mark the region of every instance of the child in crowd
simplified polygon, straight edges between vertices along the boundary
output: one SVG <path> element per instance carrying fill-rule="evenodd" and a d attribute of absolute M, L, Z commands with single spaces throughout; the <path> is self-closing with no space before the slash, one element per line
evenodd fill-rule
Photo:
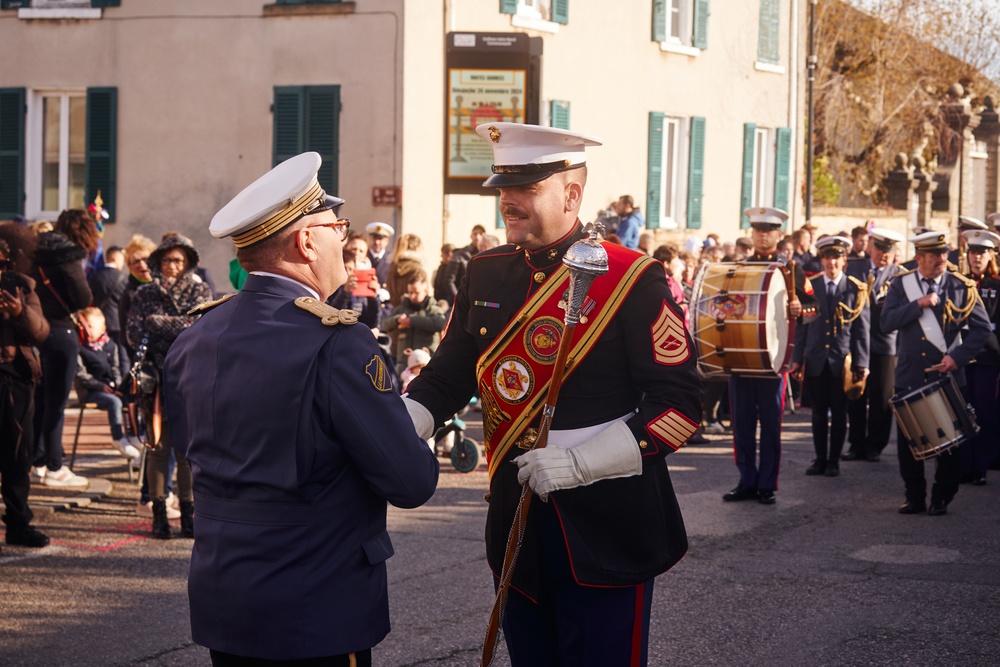
<path fill-rule="evenodd" d="M 121 360 L 124 356 L 119 344 L 108 337 L 105 316 L 99 308 L 89 307 L 79 311 L 78 315 L 82 320 L 89 340 L 79 348 L 76 378 L 76 390 L 81 401 L 96 403 L 100 409 L 107 411 L 112 435 L 112 444 L 126 459 L 137 460 L 140 456 L 137 439 L 131 440 L 125 436 L 123 429 L 121 390 L 123 371 Z"/>
<path fill-rule="evenodd" d="M 430 353 L 425 347 L 415 350 L 406 349 L 403 353 L 407 354 L 407 366 L 400 375 L 402 384 L 402 392 L 405 393 L 411 380 L 419 375 L 422 369 L 430 360 Z"/>
<path fill-rule="evenodd" d="M 437 302 L 430 297 L 427 275 L 423 269 L 417 269 L 409 274 L 406 295 L 383 322 L 383 330 L 396 333 L 395 351 L 397 371 L 401 374 L 407 368 L 408 358 L 407 350 L 416 350 L 424 347 L 432 353 L 437 349 L 446 320 L 445 314 Z"/>

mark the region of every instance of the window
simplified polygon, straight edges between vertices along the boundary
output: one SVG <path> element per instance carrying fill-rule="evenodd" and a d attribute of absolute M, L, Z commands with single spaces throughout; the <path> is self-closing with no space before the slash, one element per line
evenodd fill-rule
<path fill-rule="evenodd" d="M 84 202 L 86 97 L 82 94 L 41 94 L 40 101 L 42 107 L 41 170 L 40 213 L 52 215 L 70 207 L 70 202 Z"/>
<path fill-rule="evenodd" d="M 568 24 L 568 10 L 569 0 L 500 0 L 500 12 L 512 15 L 511 22 L 512 26 L 547 32 L 557 32 L 560 24 Z"/>
<path fill-rule="evenodd" d="M 768 128 L 749 123 L 744 125 L 743 176 L 741 202 L 741 211 L 754 206 L 773 206 L 784 210 L 788 210 L 791 148 L 791 128 Z M 743 215 L 741 219 L 741 227 L 749 227 L 749 219 Z"/>
<path fill-rule="evenodd" d="M 701 208 L 705 119 L 698 117 L 690 119 L 668 116 L 660 112 L 651 112 L 649 118 L 649 135 L 646 214 L 648 228 L 697 228 L 701 226 Z"/>
<path fill-rule="evenodd" d="M 339 191 L 339 134 L 340 86 L 290 86 L 274 88 L 273 121 L 273 165 L 303 152 L 312 151 L 319 153 L 323 161 L 318 176 L 320 184 L 330 195 Z"/>
<path fill-rule="evenodd" d="M 770 65 L 779 65 L 780 43 L 780 0 L 761 0 L 759 20 L 758 49 L 758 61 L 763 64 Z"/>
<path fill-rule="evenodd" d="M 550 103 L 550 126 L 556 128 L 570 130 L 570 102 L 562 100 L 552 100 Z"/>
<path fill-rule="evenodd" d="M 653 41 L 660 42 L 662 50 L 683 53 L 689 55 L 697 55 L 699 51 L 707 48 L 707 36 L 709 9 L 709 0 L 653 0 Z"/>
<path fill-rule="evenodd" d="M 987 202 L 988 178 L 987 166 L 988 162 L 987 145 L 985 141 L 976 140 L 974 149 L 969 152 L 971 164 L 971 203 L 972 207 L 968 214 L 969 215 L 980 220 L 985 220 L 986 215 L 992 212 L 987 210 L 986 206 Z"/>

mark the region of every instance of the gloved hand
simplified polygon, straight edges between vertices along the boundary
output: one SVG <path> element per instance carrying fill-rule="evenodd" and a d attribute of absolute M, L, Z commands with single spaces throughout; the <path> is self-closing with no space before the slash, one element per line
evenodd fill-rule
<path fill-rule="evenodd" d="M 402 399 L 412 421 L 417 434 L 422 439 L 427 440 L 435 433 L 434 420 L 432 415 L 427 408 L 418 402 L 403 395 Z"/>
<path fill-rule="evenodd" d="M 568 449 L 553 445 L 530 451 L 514 459 L 519 468 L 518 480 L 522 485 L 527 484 L 544 502 L 552 491 L 587 485 L 600 480 L 639 475 L 642 471 L 642 458 L 633 434 L 624 421 L 616 420 L 609 427 L 575 448 Z"/>

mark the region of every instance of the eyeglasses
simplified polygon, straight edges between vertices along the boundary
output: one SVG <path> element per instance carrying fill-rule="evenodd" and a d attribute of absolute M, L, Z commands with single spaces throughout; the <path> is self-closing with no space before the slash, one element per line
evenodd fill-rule
<path fill-rule="evenodd" d="M 161 264 L 182 265 L 187 261 L 183 258 L 173 258 L 167 257 L 162 259 L 161 260 Z"/>
<path fill-rule="evenodd" d="M 337 222 L 325 223 L 319 223 L 306 228 L 319 227 L 325 227 L 330 228 L 339 233 L 340 239 L 342 241 L 346 240 L 350 231 L 350 220 L 347 218 L 337 219 Z"/>
<path fill-rule="evenodd" d="M 137 266 L 141 264 L 147 264 L 149 259 L 145 258 L 134 258 L 130 263 L 131 266 Z"/>

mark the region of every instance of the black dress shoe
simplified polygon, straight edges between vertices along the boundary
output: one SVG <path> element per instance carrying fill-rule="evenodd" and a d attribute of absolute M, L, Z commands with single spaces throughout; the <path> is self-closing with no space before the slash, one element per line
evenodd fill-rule
<path fill-rule="evenodd" d="M 830 461 L 827 465 L 823 474 L 828 477 L 835 477 L 839 475 L 839 463 Z"/>
<path fill-rule="evenodd" d="M 983 486 L 987 484 L 986 473 L 985 471 L 975 473 L 974 480 L 973 478 L 972 484 L 978 486 Z"/>
<path fill-rule="evenodd" d="M 46 547 L 50 542 L 50 539 L 31 525 L 13 528 L 8 526 L 6 533 L 5 540 L 7 544 L 36 548 Z"/>
<path fill-rule="evenodd" d="M 930 506 L 927 510 L 927 514 L 931 516 L 939 516 L 947 514 L 947 502 L 936 500 L 932 501 Z"/>
<path fill-rule="evenodd" d="M 863 454 L 853 451 L 849 451 L 841 455 L 840 459 L 846 461 L 850 461 L 861 460 L 865 458 Z"/>
<path fill-rule="evenodd" d="M 723 500 L 729 502 L 733 502 L 746 500 L 756 498 L 758 497 L 758 492 L 756 488 L 739 485 L 729 492 L 723 495 Z"/>
<path fill-rule="evenodd" d="M 827 465 L 826 462 L 821 462 L 815 459 L 810 466 L 810 467 L 806 469 L 805 474 L 811 476 L 824 474 Z"/>
<path fill-rule="evenodd" d="M 773 491 L 769 490 L 759 490 L 758 493 L 758 502 L 761 504 L 770 505 L 775 504 L 776 501 L 775 496 Z"/>
<path fill-rule="evenodd" d="M 926 505 L 922 502 L 918 503 L 907 500 L 899 507 L 898 512 L 901 514 L 920 514 L 926 512 Z"/>
<path fill-rule="evenodd" d="M 879 462 L 880 460 L 880 453 L 871 453 L 866 456 L 866 460 L 869 462 Z"/>

